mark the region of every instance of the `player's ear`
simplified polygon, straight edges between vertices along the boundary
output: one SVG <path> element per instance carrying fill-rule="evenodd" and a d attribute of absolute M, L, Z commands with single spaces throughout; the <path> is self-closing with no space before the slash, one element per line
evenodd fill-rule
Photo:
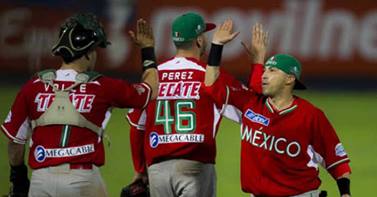
<path fill-rule="evenodd" d="M 204 40 L 202 36 L 200 34 L 196 39 L 196 44 L 198 48 L 201 48 L 203 45 Z"/>
<path fill-rule="evenodd" d="M 286 84 L 289 85 L 293 84 L 294 86 L 295 80 L 296 79 L 294 75 L 288 74 L 287 73 L 286 80 Z"/>

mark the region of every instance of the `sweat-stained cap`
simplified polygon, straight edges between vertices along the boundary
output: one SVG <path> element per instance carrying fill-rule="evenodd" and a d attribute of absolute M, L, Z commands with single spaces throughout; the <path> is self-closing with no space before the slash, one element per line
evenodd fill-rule
<path fill-rule="evenodd" d="M 205 23 L 202 16 L 196 13 L 190 12 L 188 12 L 178 17 L 173 21 L 172 28 L 172 38 L 174 42 L 186 42 L 191 41 L 196 38 L 202 33 L 213 29 L 217 26 L 216 25 L 212 23 Z"/>
<path fill-rule="evenodd" d="M 302 70 L 300 62 L 297 59 L 290 55 L 286 54 L 278 54 L 269 58 L 266 62 L 264 66 L 268 66 L 277 68 L 288 74 L 290 74 L 294 75 L 296 79 L 294 89 L 306 89 L 306 86 L 300 81 L 301 75 Z"/>

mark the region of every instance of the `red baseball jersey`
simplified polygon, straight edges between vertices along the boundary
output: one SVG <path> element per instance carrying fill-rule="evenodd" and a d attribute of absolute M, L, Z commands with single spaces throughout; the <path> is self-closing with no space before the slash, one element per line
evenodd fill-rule
<path fill-rule="evenodd" d="M 178 158 L 194 160 L 206 163 L 215 163 L 216 149 L 215 138 L 222 115 L 226 114 L 226 116 L 238 121 L 239 117 L 234 108 L 230 106 L 216 105 L 210 96 L 205 92 L 203 83 L 205 74 L 205 64 L 193 58 L 176 57 L 158 65 L 159 79 L 159 92 L 156 101 L 152 101 L 143 112 L 135 110 L 127 115 L 130 124 L 140 130 L 145 130 L 144 137 L 144 152 L 147 165 L 170 159 Z M 134 157 L 140 154 L 139 150 L 141 146 L 133 145 L 134 164 L 137 171 L 141 171 L 144 167 L 142 158 Z M 241 84 L 229 75 L 223 73 L 219 78 L 225 83 L 240 88 Z M 140 138 L 136 133 L 131 135 Z M 131 139 L 132 142 L 138 139 Z M 131 133 L 136 131 L 131 129 Z"/>
<path fill-rule="evenodd" d="M 221 80 L 217 80 L 213 86 L 205 88 L 219 104 L 232 104 L 242 112 L 241 137 L 241 182 L 243 191 L 256 195 L 267 196 L 290 196 L 299 194 L 319 188 L 320 183 L 318 167 L 320 164 L 330 171 L 341 164 L 348 164 L 349 159 L 332 126 L 322 111 L 303 99 L 295 96 L 292 105 L 285 109 L 280 111 L 273 108 L 268 98 L 264 96 L 243 88 L 234 87 L 224 84 Z"/>
<path fill-rule="evenodd" d="M 46 110 L 54 99 L 54 94 L 51 87 L 45 84 L 38 78 L 34 78 L 26 83 L 19 92 L 5 121 L 1 127 L 3 131 L 9 139 L 17 143 L 25 144 L 31 134 L 30 142 L 29 163 L 32 168 L 38 168 L 58 165 L 64 163 L 92 163 L 99 166 L 104 165 L 104 149 L 101 137 L 89 129 L 68 125 L 52 125 L 36 127 L 31 133 L 31 121 L 40 117 Z M 111 108 L 114 107 L 124 108 L 128 107 L 143 108 L 149 101 L 151 90 L 147 84 L 143 83 L 132 85 L 124 81 L 102 76 L 88 83 L 82 84 L 71 90 L 70 99 L 77 110 L 87 119 L 99 127 L 105 128 L 111 114 Z M 59 89 L 66 88 L 73 84 L 77 73 L 73 70 L 56 70 L 57 79 L 53 82 Z"/>

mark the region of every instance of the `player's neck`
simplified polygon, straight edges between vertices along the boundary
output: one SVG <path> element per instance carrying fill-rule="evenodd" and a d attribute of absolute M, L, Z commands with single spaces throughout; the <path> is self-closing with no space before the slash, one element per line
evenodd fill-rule
<path fill-rule="evenodd" d="M 283 94 L 279 94 L 272 97 L 271 96 L 268 98 L 270 102 L 273 106 L 276 109 L 280 111 L 287 108 L 293 104 L 294 98 L 292 94 L 290 93 L 287 93 Z"/>
<path fill-rule="evenodd" d="M 74 62 L 66 63 L 63 62 L 61 67 L 59 68 L 62 69 L 70 69 L 74 70 L 79 73 L 86 71 L 88 68 L 89 67 L 77 61 L 72 61 Z"/>
<path fill-rule="evenodd" d="M 194 58 L 199 60 L 200 58 L 200 53 L 194 50 L 188 50 L 178 49 L 176 55 L 176 57 L 181 57 Z"/>

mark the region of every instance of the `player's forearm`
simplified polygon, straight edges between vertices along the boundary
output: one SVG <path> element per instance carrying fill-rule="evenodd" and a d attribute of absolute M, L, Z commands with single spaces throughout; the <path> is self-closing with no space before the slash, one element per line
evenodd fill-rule
<path fill-rule="evenodd" d="M 338 179 L 342 178 L 346 178 L 350 179 L 350 173 L 348 172 L 346 173 L 345 173 L 337 178 Z"/>
<path fill-rule="evenodd" d="M 30 184 L 30 182 L 28 178 L 28 169 L 26 165 L 24 163 L 24 158 L 25 148 L 23 144 L 18 144 L 11 141 L 9 141 L 8 146 L 8 154 L 10 166 L 10 177 L 9 181 L 12 183 L 11 188 L 10 194 L 14 194 L 9 196 L 27 196 Z"/>
<path fill-rule="evenodd" d="M 157 69 L 153 68 L 154 69 L 149 69 L 145 70 L 142 77 L 142 81 L 146 83 L 150 86 L 152 90 L 151 99 L 155 99 L 157 97 L 158 87 L 158 74 Z"/>
<path fill-rule="evenodd" d="M 220 74 L 220 67 L 219 69 L 221 59 L 222 51 L 223 46 L 221 45 L 216 44 L 212 44 L 211 47 L 208 59 L 208 64 L 206 70 L 205 76 L 205 80 L 204 81 L 206 86 L 211 86 L 216 81 Z"/>
<path fill-rule="evenodd" d="M 262 82 L 263 68 L 263 64 L 252 64 L 251 72 L 249 76 L 249 80 L 248 87 L 258 94 L 262 94 Z"/>
<path fill-rule="evenodd" d="M 142 81 L 146 83 L 151 87 L 152 91 L 151 99 L 152 99 L 156 98 L 158 89 L 158 76 L 156 60 L 154 51 L 154 47 L 145 47 L 141 49 L 142 62 L 143 66 L 143 71 Z"/>
<path fill-rule="evenodd" d="M 339 191 L 341 195 L 341 197 L 347 197 L 351 196 L 350 189 L 350 173 L 348 172 L 344 174 L 337 178 L 337 180 L 336 180 Z"/>
<path fill-rule="evenodd" d="M 206 69 L 205 78 L 205 85 L 207 86 L 211 86 L 217 79 L 220 73 L 220 70 L 218 66 L 210 66 L 208 65 Z"/>
<path fill-rule="evenodd" d="M 139 130 L 134 127 L 131 127 L 130 132 L 130 138 L 131 154 L 134 168 L 135 172 L 140 173 L 145 173 L 146 169 L 146 164 L 144 152 L 144 132 L 146 131 Z"/>
<path fill-rule="evenodd" d="M 8 146 L 8 154 L 9 162 L 11 166 L 18 166 L 24 164 L 25 144 L 18 144 L 11 141 L 9 141 Z"/>

